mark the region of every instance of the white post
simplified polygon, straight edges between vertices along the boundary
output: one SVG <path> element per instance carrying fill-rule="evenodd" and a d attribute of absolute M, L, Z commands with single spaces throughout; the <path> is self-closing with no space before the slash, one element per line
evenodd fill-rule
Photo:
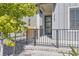
<path fill-rule="evenodd" d="M 38 39 L 40 36 L 40 16 L 38 12 L 37 17 L 37 23 L 38 35 Z"/>
<path fill-rule="evenodd" d="M 1 47 L 0 50 L 1 48 L 0 54 L 1 52 L 1 56 L 3 56 L 3 40 L 1 43 Z"/>

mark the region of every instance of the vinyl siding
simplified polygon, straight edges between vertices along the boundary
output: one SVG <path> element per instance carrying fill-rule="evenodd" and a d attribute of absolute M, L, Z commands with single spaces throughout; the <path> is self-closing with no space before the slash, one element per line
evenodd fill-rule
<path fill-rule="evenodd" d="M 68 15 L 68 8 L 74 6 L 79 6 L 79 4 L 75 3 L 57 3 L 55 9 L 54 13 L 55 15 L 55 20 L 52 25 L 54 26 L 51 28 L 56 29 L 70 29 L 68 23 L 69 22 Z M 54 17 L 53 14 L 52 12 L 52 17 Z M 54 19 L 53 18 L 53 20 L 54 20 Z"/>
<path fill-rule="evenodd" d="M 52 12 L 52 29 L 70 29 L 69 22 L 71 21 L 67 18 L 69 18 L 68 12 L 68 8 L 71 7 L 75 6 L 79 6 L 79 4 L 77 3 L 57 3 L 55 8 L 54 13 Z M 77 40 L 77 44 L 79 39 L 78 33 L 79 35 L 79 29 L 78 31 L 74 30 L 73 29 L 73 33 L 72 35 L 72 30 L 60 30 L 58 31 L 59 35 L 58 33 L 59 37 L 58 39 L 60 39 L 64 41 L 64 40 L 68 40 L 66 41 L 71 40 Z M 56 40 L 56 31 L 52 30 L 52 38 Z M 55 13 L 55 22 L 54 19 L 54 15 Z"/>

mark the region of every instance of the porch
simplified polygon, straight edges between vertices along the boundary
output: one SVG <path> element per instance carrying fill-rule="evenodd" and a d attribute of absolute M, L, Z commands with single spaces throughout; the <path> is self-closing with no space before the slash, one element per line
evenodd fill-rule
<path fill-rule="evenodd" d="M 70 50 L 69 45 L 70 47 L 70 45 L 77 49 L 79 48 L 79 38 L 78 40 L 79 36 L 79 30 L 75 30 L 61 29 L 52 29 L 52 35 L 48 35 L 40 34 L 41 32 L 41 30 L 37 29 L 33 29 L 29 30 L 25 32 L 21 33 L 17 33 L 16 40 L 15 39 L 16 45 L 15 47 L 8 47 L 4 45 L 4 49 L 3 47 L 4 51 L 3 51 L 5 56 L 8 55 L 24 55 L 26 53 L 27 56 L 28 54 L 28 52 L 23 52 L 26 51 L 30 51 L 28 50 L 33 51 L 30 53 L 35 53 L 36 56 L 36 52 L 32 52 L 34 51 L 38 51 L 39 50 L 40 52 L 38 52 L 42 54 L 41 51 L 40 50 L 46 50 L 50 52 L 48 52 L 50 56 L 52 52 L 53 54 L 55 49 L 57 51 L 59 51 L 57 53 L 61 51 L 61 52 L 66 50 L 67 54 Z M 40 32 L 38 35 L 38 30 Z M 46 55 L 48 55 L 47 53 Z M 59 55 L 61 55 L 60 53 Z"/>

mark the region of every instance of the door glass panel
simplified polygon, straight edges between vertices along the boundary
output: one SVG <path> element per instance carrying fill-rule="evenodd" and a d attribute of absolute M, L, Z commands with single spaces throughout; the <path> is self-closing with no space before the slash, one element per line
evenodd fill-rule
<path fill-rule="evenodd" d="M 47 24 L 46 22 L 46 27 L 51 27 L 51 23 L 49 21 Z"/>
<path fill-rule="evenodd" d="M 45 19 L 45 34 L 47 35 L 48 34 L 52 35 L 52 20 L 51 16 L 46 16 Z"/>
<path fill-rule="evenodd" d="M 51 32 L 51 28 L 47 28 L 46 30 L 46 34 L 51 34 L 52 30 Z"/>
<path fill-rule="evenodd" d="M 46 17 L 45 21 L 46 19 L 46 22 L 51 22 L 51 18 L 50 17 Z"/>

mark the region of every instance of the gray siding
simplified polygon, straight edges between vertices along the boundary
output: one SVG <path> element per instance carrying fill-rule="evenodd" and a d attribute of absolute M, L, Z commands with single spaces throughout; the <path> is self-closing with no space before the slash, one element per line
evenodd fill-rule
<path fill-rule="evenodd" d="M 79 4 L 77 3 L 57 3 L 55 8 L 54 15 L 55 13 L 55 17 L 56 18 L 53 18 L 53 22 L 52 26 L 53 24 L 52 28 L 55 29 L 69 29 L 68 26 L 68 8 L 74 6 L 79 6 Z M 51 16 L 53 17 L 54 17 L 54 16 Z M 52 14 L 53 14 L 53 13 L 52 12 Z M 55 19 L 55 21 L 54 20 Z"/>
<path fill-rule="evenodd" d="M 79 4 L 77 3 L 57 3 L 55 9 L 53 14 L 52 12 L 52 29 L 70 29 L 68 23 L 69 21 L 68 16 L 69 18 L 68 13 L 68 8 L 74 6 L 79 6 Z M 79 30 L 59 30 L 58 32 L 59 36 L 58 34 L 59 38 L 58 36 L 59 41 L 62 40 L 64 41 L 62 42 L 67 41 L 78 41 L 75 43 L 78 43 L 79 39 Z M 52 30 L 52 38 L 56 40 L 56 31 Z M 55 17 L 54 19 L 54 15 L 55 13 Z"/>

